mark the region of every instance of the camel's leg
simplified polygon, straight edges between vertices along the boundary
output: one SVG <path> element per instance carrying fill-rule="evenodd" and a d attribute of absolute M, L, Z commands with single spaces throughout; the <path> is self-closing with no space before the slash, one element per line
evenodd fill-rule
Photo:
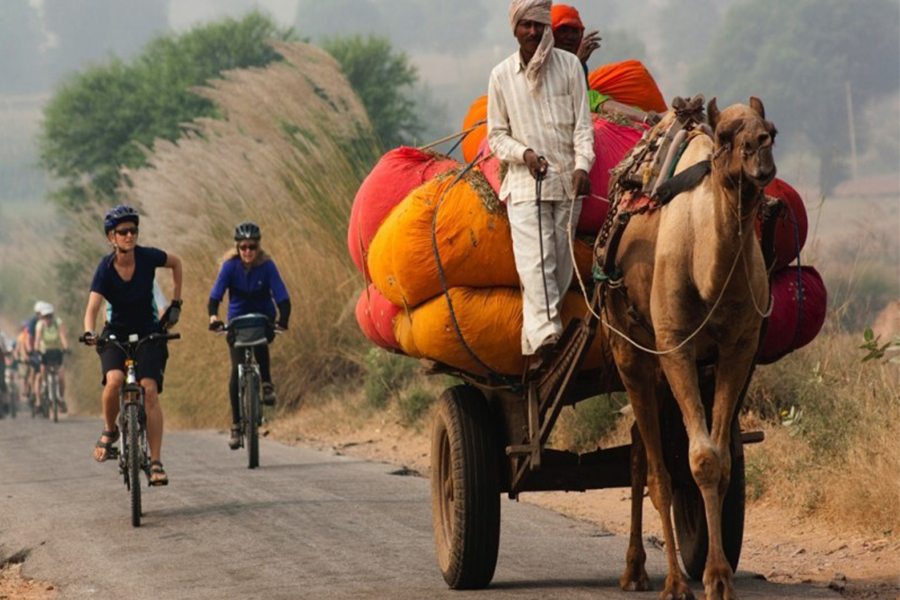
<path fill-rule="evenodd" d="M 631 489 L 632 493 L 631 510 L 631 530 L 628 550 L 626 557 L 626 569 L 620 579 L 620 588 L 626 591 L 650 591 L 652 587 L 645 569 L 646 555 L 643 545 L 642 534 L 642 521 L 643 495 L 647 477 L 647 462 L 646 453 L 638 427 L 634 424 L 631 431 L 632 442 L 630 463 L 631 469 Z"/>
<path fill-rule="evenodd" d="M 664 588 L 659 597 L 664 600 L 693 600 L 693 595 L 678 562 L 674 533 L 671 518 L 672 492 L 671 479 L 664 462 L 663 456 L 656 379 L 647 375 L 654 372 L 655 365 L 653 360 L 638 356 L 632 351 L 620 347 L 616 355 L 617 364 L 633 408 L 639 432 L 646 450 L 647 466 L 647 482 L 651 499 L 660 516 L 664 536 L 668 567 L 668 572 Z"/>
<path fill-rule="evenodd" d="M 708 598 L 716 600 L 732 600 L 736 598 L 733 586 L 733 572 L 725 554 L 721 534 L 722 508 L 731 477 L 731 440 L 732 422 L 739 398 L 752 365 L 753 353 L 748 353 L 746 349 L 753 344 L 737 344 L 732 352 L 720 349 L 719 367 L 716 372 L 716 386 L 713 408 L 711 437 L 720 455 L 720 477 L 717 491 L 718 501 L 714 504 L 715 510 L 710 510 L 711 503 L 704 497 L 707 508 L 707 522 L 709 529 L 709 550 L 703 576 L 704 589 Z"/>

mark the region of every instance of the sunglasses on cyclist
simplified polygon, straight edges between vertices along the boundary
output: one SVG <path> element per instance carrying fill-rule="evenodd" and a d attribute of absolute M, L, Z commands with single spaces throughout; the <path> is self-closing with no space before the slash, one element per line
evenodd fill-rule
<path fill-rule="evenodd" d="M 130 235 L 136 236 L 138 233 L 138 227 L 128 227 L 130 228 L 125 228 L 114 230 L 116 235 L 123 237 Z"/>
<path fill-rule="evenodd" d="M 237 247 L 241 251 L 254 251 L 258 250 L 259 245 L 253 244 L 242 244 Z"/>

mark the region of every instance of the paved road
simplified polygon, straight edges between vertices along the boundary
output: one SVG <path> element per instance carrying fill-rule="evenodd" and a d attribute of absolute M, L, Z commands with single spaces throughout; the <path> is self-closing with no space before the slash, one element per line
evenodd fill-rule
<path fill-rule="evenodd" d="M 112 462 L 98 465 L 89 457 L 99 422 L 73 419 L 57 424 L 21 419 L 0 421 L 0 551 L 5 555 L 28 549 L 25 575 L 57 584 L 63 599 L 189 600 L 194 599 L 364 599 L 418 600 L 435 598 L 522 599 L 654 599 L 658 593 L 625 594 L 616 587 L 627 542 L 592 526 L 528 504 L 503 501 L 503 528 L 499 563 L 492 587 L 479 593 L 448 591 L 438 571 L 433 553 L 428 482 L 424 478 L 392 475 L 393 467 L 264 441 L 261 450 L 262 469 L 252 472 L 245 468 L 245 454 L 227 451 L 224 435 L 211 432 L 170 432 L 166 438 L 166 465 L 173 482 L 168 488 L 144 489 L 145 525 L 136 530 L 130 526 L 128 497 Z M 742 599 L 836 599 L 827 589 L 774 585 L 739 572 L 738 587 Z M 664 555 L 651 549 L 647 567 L 658 590 L 664 577 Z"/>

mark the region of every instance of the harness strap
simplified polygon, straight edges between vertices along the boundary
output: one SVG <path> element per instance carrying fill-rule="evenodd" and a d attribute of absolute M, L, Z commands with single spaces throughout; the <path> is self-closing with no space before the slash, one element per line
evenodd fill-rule
<path fill-rule="evenodd" d="M 701 183 L 704 178 L 711 172 L 711 160 L 704 160 L 686 169 L 659 186 L 653 199 L 661 206 L 666 204 L 679 194 L 691 190 Z"/>

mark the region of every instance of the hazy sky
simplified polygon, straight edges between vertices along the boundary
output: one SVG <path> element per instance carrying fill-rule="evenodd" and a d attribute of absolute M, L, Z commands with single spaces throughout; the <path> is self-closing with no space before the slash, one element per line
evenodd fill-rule
<path fill-rule="evenodd" d="M 257 7 L 269 13 L 279 21 L 282 25 L 293 26 L 296 15 L 297 0 L 170 0 L 169 16 L 171 27 L 180 30 L 201 22 L 217 19 L 224 15 L 239 16 L 251 9 Z"/>

